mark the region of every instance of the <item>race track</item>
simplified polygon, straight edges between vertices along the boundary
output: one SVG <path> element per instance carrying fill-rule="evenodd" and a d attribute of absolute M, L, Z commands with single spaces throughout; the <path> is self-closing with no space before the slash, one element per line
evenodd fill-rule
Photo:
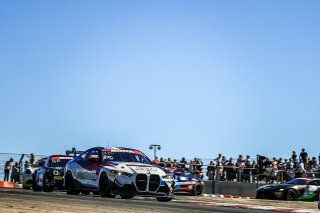
<path fill-rule="evenodd" d="M 77 196 L 67 195 L 64 192 L 56 191 L 52 193 L 40 192 L 33 192 L 32 190 L 12 189 L 0 189 L 0 212 L 17 213 L 45 212 L 52 213 L 99 212 L 126 212 L 130 213 L 141 212 L 165 213 L 172 212 L 214 212 L 212 213 L 235 212 L 239 213 L 248 212 L 262 213 L 271 212 L 279 212 L 280 207 L 282 207 L 282 212 L 294 212 L 293 210 L 297 208 L 307 210 L 303 212 L 318 212 L 316 203 L 309 203 L 261 200 L 217 198 L 205 197 L 203 196 L 197 197 L 182 195 L 177 195 L 173 201 L 169 202 L 158 202 L 155 198 L 149 197 L 136 197 L 132 199 L 126 200 L 119 197 L 113 198 L 103 198 L 99 196 L 89 195 L 88 196 L 82 195 Z M 245 208 L 251 205 L 271 206 L 278 205 L 278 210 L 270 208 L 263 209 L 255 208 Z"/>

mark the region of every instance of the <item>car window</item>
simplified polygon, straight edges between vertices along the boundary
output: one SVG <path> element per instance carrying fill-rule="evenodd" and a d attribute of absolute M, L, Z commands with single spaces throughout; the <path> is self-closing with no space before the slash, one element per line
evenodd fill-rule
<path fill-rule="evenodd" d="M 73 159 L 72 157 L 64 156 L 52 156 L 48 161 L 49 167 L 64 167 L 67 163 L 68 162 L 72 159 Z"/>
<path fill-rule="evenodd" d="M 106 161 L 111 161 L 130 162 L 137 162 L 141 163 L 152 164 L 152 163 L 147 157 L 142 154 L 138 153 L 133 152 L 135 151 L 127 150 L 117 150 L 113 151 L 103 151 L 103 160 Z"/>
<path fill-rule="evenodd" d="M 314 180 L 310 182 L 309 185 L 315 185 L 320 186 L 320 180 Z"/>
<path fill-rule="evenodd" d="M 300 185 L 304 185 L 308 183 L 308 181 L 304 179 L 294 179 L 292 180 L 287 182 L 287 184 Z"/>
<path fill-rule="evenodd" d="M 88 159 L 90 157 L 94 157 L 99 158 L 99 151 L 95 149 L 94 150 L 90 150 L 86 155 L 86 159 Z"/>

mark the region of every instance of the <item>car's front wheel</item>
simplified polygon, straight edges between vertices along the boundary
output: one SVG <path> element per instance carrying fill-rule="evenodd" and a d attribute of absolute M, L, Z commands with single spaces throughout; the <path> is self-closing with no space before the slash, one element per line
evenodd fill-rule
<path fill-rule="evenodd" d="M 32 187 L 33 191 L 41 191 L 42 190 L 41 187 L 40 188 L 37 184 L 35 175 L 33 175 L 32 180 Z"/>
<path fill-rule="evenodd" d="M 108 177 L 106 173 L 103 173 L 100 178 L 99 181 L 99 190 L 101 197 L 107 197 L 114 198 L 116 195 L 111 194 L 111 188 L 112 184 L 110 180 L 109 181 Z"/>
<path fill-rule="evenodd" d="M 44 174 L 43 179 L 43 191 L 46 192 L 52 192 L 53 191 L 53 187 L 51 186 L 49 182 L 51 180 L 48 179 L 46 174 Z"/>
<path fill-rule="evenodd" d="M 74 180 L 72 175 L 70 171 L 66 173 L 65 178 L 65 189 L 67 194 L 72 195 L 79 195 L 80 191 L 75 188 L 74 184 Z"/>
<path fill-rule="evenodd" d="M 286 197 L 288 201 L 294 201 L 298 198 L 298 194 L 296 190 L 292 189 L 289 189 L 287 193 L 287 197 Z"/>
<path fill-rule="evenodd" d="M 193 195 L 198 196 L 202 194 L 203 192 L 202 188 L 202 184 L 199 182 L 197 182 L 194 187 Z"/>

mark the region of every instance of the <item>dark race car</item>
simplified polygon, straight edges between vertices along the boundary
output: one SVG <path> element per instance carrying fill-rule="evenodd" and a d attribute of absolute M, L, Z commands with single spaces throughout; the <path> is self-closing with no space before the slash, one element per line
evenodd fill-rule
<path fill-rule="evenodd" d="M 36 169 L 32 175 L 33 182 L 32 183 L 32 187 L 34 191 L 39 191 L 43 190 L 44 191 L 49 192 L 53 191 L 54 188 L 63 189 L 64 168 L 68 161 L 72 160 L 74 158 L 73 157 L 65 155 L 52 155 L 48 157 L 45 163 L 41 163 L 37 169 Z"/>
<path fill-rule="evenodd" d="M 188 172 L 184 169 L 180 168 L 176 168 L 173 172 L 173 174 L 175 181 L 174 191 L 177 192 L 185 192 L 190 193 L 196 196 L 198 196 L 202 194 L 204 190 L 204 182 L 199 178 L 195 178 L 194 175 Z"/>
<path fill-rule="evenodd" d="M 147 196 L 154 196 L 159 201 L 170 201 L 173 197 L 173 186 L 174 182 L 173 177 L 154 165 L 146 155 L 140 151 L 134 149 L 124 148 L 113 148 L 95 147 L 84 152 L 66 165 L 65 170 L 65 176 L 64 183 L 67 194 L 72 194 L 76 195 L 80 193 L 87 194 L 91 192 L 95 194 L 99 194 L 103 197 L 114 197 L 119 194 L 121 198 L 128 199 L 136 195 Z"/>
<path fill-rule="evenodd" d="M 318 190 L 320 187 L 320 179 L 318 178 L 297 178 L 282 184 L 278 184 L 266 185 L 259 187 L 256 191 L 256 198 L 259 199 L 265 198 L 268 199 L 279 199 L 293 201 L 304 195 L 305 193 L 309 193 Z"/>

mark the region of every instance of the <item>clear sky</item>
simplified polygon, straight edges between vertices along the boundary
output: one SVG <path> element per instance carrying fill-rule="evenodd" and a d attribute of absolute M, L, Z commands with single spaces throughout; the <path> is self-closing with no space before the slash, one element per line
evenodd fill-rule
<path fill-rule="evenodd" d="M 29 1 L 1 0 L 0 8 L 0 152 L 47 154 L 61 153 L 73 146 L 81 150 L 96 146 L 125 146 L 140 149 L 153 159 L 153 151 L 149 149 L 149 143 L 162 144 L 162 149 L 156 153 L 160 158 L 214 158 L 220 153 L 229 157 L 236 157 L 240 154 L 254 156 L 258 154 L 288 158 L 293 150 L 299 154 L 303 146 L 310 156 L 319 156 L 320 126 L 320 1 L 270 0 L 266 1 L 246 0 L 241 1 L 215 0 L 190 1 L 186 0 L 127 0 L 83 1 L 79 0 Z"/>

